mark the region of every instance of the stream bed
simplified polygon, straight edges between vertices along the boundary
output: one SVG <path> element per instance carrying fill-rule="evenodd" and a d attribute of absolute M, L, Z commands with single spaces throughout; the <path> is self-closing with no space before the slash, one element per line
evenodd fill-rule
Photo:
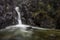
<path fill-rule="evenodd" d="M 21 28 L 9 28 L 11 29 L 6 29 L 0 30 L 0 40 L 60 40 L 60 31 L 58 30 L 47 30 L 37 29 L 33 29 L 26 31 L 28 30 L 24 31 L 19 29 Z"/>

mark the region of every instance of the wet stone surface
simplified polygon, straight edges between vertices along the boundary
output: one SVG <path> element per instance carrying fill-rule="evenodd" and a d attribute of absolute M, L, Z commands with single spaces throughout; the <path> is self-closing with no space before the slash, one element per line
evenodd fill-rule
<path fill-rule="evenodd" d="M 5 28 L 5 27 L 18 24 L 17 17 L 18 19 L 17 14 L 14 8 L 15 8 L 14 2 L 13 1 L 15 0 L 0 0 L 0 29 Z"/>
<path fill-rule="evenodd" d="M 12 29 L 7 29 L 4 31 L 0 31 L 0 39 L 3 40 L 60 40 L 60 31 L 58 30 L 40 30 L 42 29 L 38 30 L 40 29 L 33 30 L 35 29 L 31 30 L 28 31 L 27 29 L 28 32 L 22 31 L 18 28 L 14 28 L 16 29 L 13 29 L 13 31 L 9 31 Z"/>
<path fill-rule="evenodd" d="M 23 24 L 31 25 L 36 26 L 38 26 L 44 28 L 57 29 L 59 29 L 60 27 L 59 23 L 60 25 L 60 5 L 59 7 L 60 3 L 59 5 L 60 1 L 58 0 L 59 1 L 55 0 L 50 1 L 52 0 L 44 0 L 46 1 L 42 0 L 1 0 L 0 3 L 0 28 L 1 26 L 0 30 L 1 28 L 5 28 L 7 26 L 18 24 L 17 18 L 18 20 L 18 15 L 14 8 L 17 6 L 18 6 L 20 10 L 19 10 L 21 14 L 21 19 Z"/>

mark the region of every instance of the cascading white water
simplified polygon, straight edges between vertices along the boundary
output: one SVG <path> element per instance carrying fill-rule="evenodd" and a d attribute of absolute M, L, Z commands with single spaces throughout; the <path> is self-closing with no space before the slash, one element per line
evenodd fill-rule
<path fill-rule="evenodd" d="M 14 25 L 6 27 L 6 29 L 14 28 L 13 29 L 16 27 L 16 28 L 20 28 L 20 30 L 27 32 L 26 29 L 26 28 L 31 26 L 22 24 L 21 18 L 19 10 L 19 7 L 15 7 L 15 9 L 18 15 L 18 19 L 16 20 L 18 20 L 18 24 L 16 25 Z"/>
<path fill-rule="evenodd" d="M 32 26 L 28 25 L 26 25 L 22 24 L 21 17 L 21 13 L 19 11 L 19 7 L 15 7 L 15 9 L 18 15 L 18 24 L 16 25 L 11 26 L 6 28 L 6 29 L 13 28 L 15 27 L 20 28 L 20 29 L 25 31 L 27 27 L 32 27 L 32 29 L 40 29 L 45 30 L 49 30 L 49 29 L 37 27 Z"/>
<path fill-rule="evenodd" d="M 19 7 L 16 7 L 15 9 L 18 14 L 18 24 L 22 24 L 21 18 L 19 10 Z"/>
<path fill-rule="evenodd" d="M 18 25 L 15 26 L 20 27 L 26 29 L 26 27 L 30 27 L 31 26 L 22 24 L 21 17 L 20 13 L 21 14 L 19 11 L 19 7 L 16 7 L 15 9 L 18 15 Z"/>
<path fill-rule="evenodd" d="M 28 25 L 26 25 L 22 24 L 21 17 L 20 13 L 21 14 L 19 11 L 19 7 L 16 7 L 15 9 L 18 14 L 18 23 L 19 21 L 18 25 L 15 26 L 20 27 L 22 27 L 20 28 L 26 29 L 26 27 L 32 27 L 34 29 L 39 29 L 48 30 L 50 29 L 41 28 Z"/>

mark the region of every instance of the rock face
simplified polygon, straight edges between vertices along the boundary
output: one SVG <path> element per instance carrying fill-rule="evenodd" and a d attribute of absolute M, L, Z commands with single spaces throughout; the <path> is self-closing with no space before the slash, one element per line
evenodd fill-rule
<path fill-rule="evenodd" d="M 60 3 L 59 5 L 60 1 L 60 0 L 56 1 L 58 0 L 27 0 L 29 1 L 25 0 L 24 2 L 24 0 L 19 4 L 17 5 L 19 5 L 22 18 L 22 20 L 23 24 L 34 25 L 32 26 L 37 26 L 45 28 L 51 28 L 56 29 L 54 28 L 60 29 L 60 18 L 59 20 L 60 14 Z"/>
<path fill-rule="evenodd" d="M 0 27 L 3 28 L 6 26 L 13 25 L 18 23 L 17 20 L 17 16 L 18 16 L 14 8 L 17 6 L 21 7 L 20 8 L 21 15 L 22 23 L 25 24 L 36 26 L 37 26 L 45 28 L 52 28 L 56 29 L 54 28 L 60 29 L 60 17 L 59 19 L 60 15 L 60 0 L 0 0 Z"/>
<path fill-rule="evenodd" d="M 18 23 L 17 20 L 17 13 L 14 8 L 15 8 L 14 0 L 0 0 L 0 29 L 3 28 L 8 27 L 6 26 L 14 25 Z"/>

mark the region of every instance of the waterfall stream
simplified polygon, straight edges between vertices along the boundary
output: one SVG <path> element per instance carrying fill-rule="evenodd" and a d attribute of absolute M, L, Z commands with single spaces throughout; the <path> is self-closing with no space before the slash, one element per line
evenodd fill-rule
<path fill-rule="evenodd" d="M 23 31 L 26 31 L 27 27 L 32 27 L 32 29 L 40 29 L 45 30 L 49 30 L 51 29 L 42 28 L 29 25 L 22 24 L 21 17 L 21 13 L 19 11 L 19 7 L 15 7 L 15 9 L 18 15 L 18 24 L 17 25 L 13 25 L 6 28 L 6 29 L 15 28 L 13 27 L 19 28 Z"/>
<path fill-rule="evenodd" d="M 34 29 L 41 29 L 45 30 L 47 29 L 36 27 L 28 25 L 26 25 L 22 24 L 21 17 L 21 13 L 19 11 L 19 7 L 16 7 L 15 9 L 18 14 L 18 22 L 19 22 L 17 26 L 16 24 L 16 27 L 20 27 L 24 29 L 26 29 L 28 27 L 32 27 Z"/>
<path fill-rule="evenodd" d="M 18 24 L 22 24 L 21 18 L 19 10 L 19 7 L 16 7 L 15 9 L 18 14 Z"/>
<path fill-rule="evenodd" d="M 14 28 L 12 29 L 16 28 L 20 28 L 20 30 L 27 32 L 26 30 L 28 26 L 29 28 L 30 26 L 31 25 L 26 25 L 22 24 L 21 18 L 20 14 L 21 14 L 19 11 L 19 7 L 15 7 L 15 9 L 18 15 L 18 24 L 16 25 L 14 25 L 6 27 L 6 29 Z"/>

